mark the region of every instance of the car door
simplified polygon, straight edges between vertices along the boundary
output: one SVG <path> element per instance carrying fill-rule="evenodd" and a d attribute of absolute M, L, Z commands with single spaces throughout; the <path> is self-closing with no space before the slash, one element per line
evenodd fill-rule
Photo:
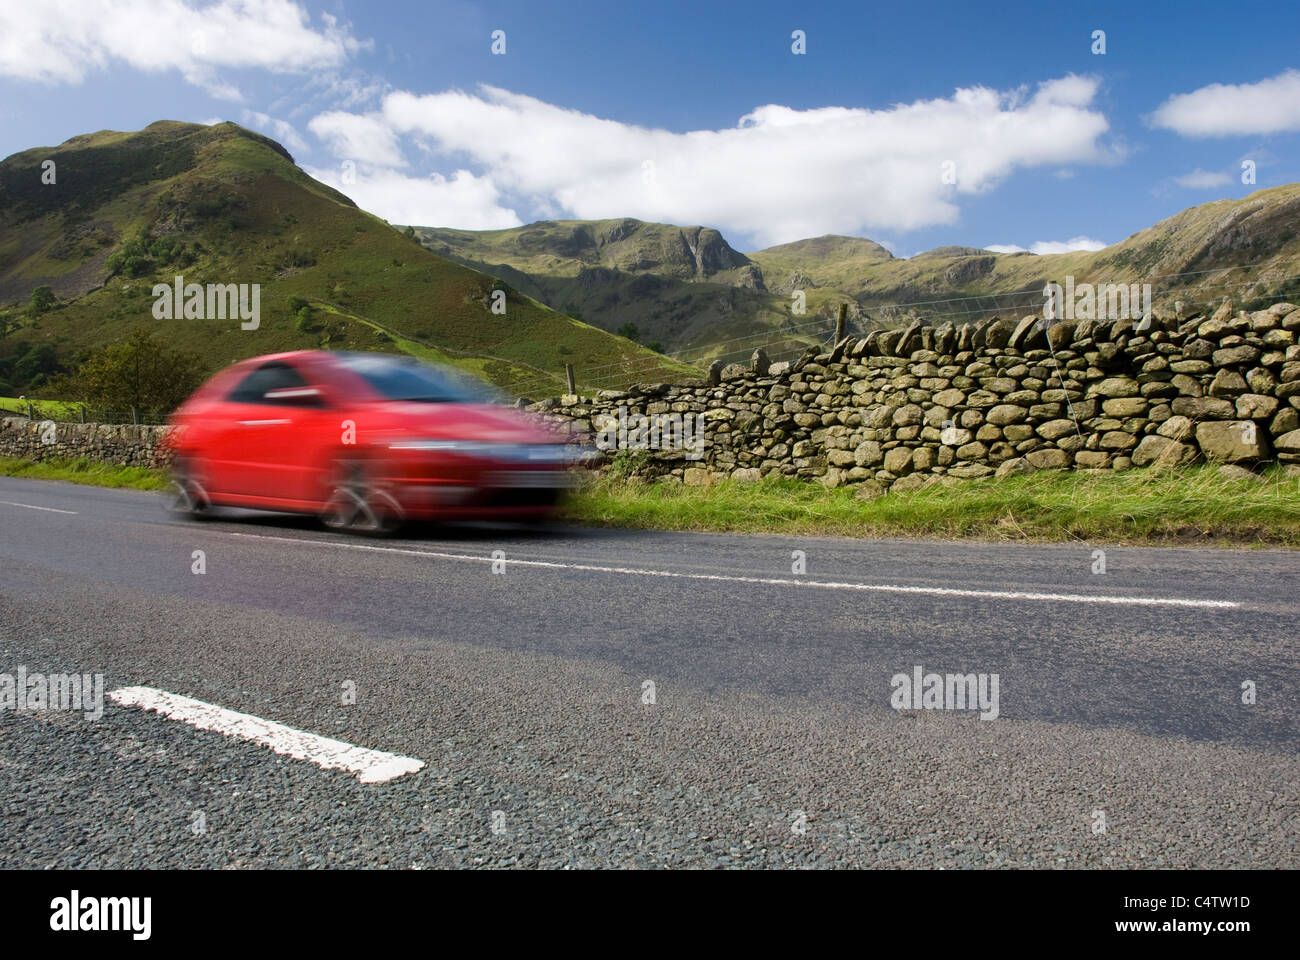
<path fill-rule="evenodd" d="M 242 380 L 228 396 L 228 437 L 222 445 L 225 458 L 223 480 L 229 492 L 240 497 L 255 498 L 267 506 L 294 506 L 304 487 L 299 474 L 303 466 L 301 455 L 303 431 L 312 432 L 323 402 L 318 391 L 310 385 L 293 365 L 276 359 L 262 364 Z"/>

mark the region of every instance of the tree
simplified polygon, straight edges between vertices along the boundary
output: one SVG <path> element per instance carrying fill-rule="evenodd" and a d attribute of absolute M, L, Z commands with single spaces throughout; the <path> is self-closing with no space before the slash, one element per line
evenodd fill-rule
<path fill-rule="evenodd" d="M 28 311 L 30 315 L 34 317 L 39 316 L 54 306 L 57 300 L 50 286 L 42 285 L 34 289 L 31 295 Z"/>
<path fill-rule="evenodd" d="M 109 346 L 90 356 L 75 374 L 74 382 L 88 402 L 120 411 L 131 409 L 161 413 L 170 412 L 195 390 L 205 377 L 201 360 L 195 355 L 173 350 L 142 329 L 136 329 L 123 341 Z"/>
<path fill-rule="evenodd" d="M 618 336 L 626 338 L 630 340 L 636 341 L 639 334 L 639 330 L 636 324 L 629 321 L 621 325 L 616 332 Z"/>
<path fill-rule="evenodd" d="M 48 343 L 40 343 L 29 347 L 13 364 L 12 373 L 14 382 L 30 390 L 44 385 L 50 376 L 58 372 L 59 366 L 54 347 Z"/>

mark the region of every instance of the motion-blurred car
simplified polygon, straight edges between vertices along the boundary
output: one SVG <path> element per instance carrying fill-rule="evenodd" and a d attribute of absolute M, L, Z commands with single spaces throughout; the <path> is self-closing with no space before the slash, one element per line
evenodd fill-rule
<path fill-rule="evenodd" d="M 172 489 L 168 505 L 177 513 L 198 516 L 214 505 L 316 514 L 331 528 L 363 532 L 388 532 L 407 520 L 469 519 L 542 520 L 554 512 L 572 478 L 565 439 L 528 414 L 490 402 L 488 395 L 443 370 L 408 357 L 376 353 L 301 351 L 253 358 L 233 365 L 207 382 L 171 416 Z"/>

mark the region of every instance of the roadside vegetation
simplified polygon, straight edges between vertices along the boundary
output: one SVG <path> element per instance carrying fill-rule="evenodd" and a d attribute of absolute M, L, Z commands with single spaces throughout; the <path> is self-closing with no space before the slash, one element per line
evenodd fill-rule
<path fill-rule="evenodd" d="M 157 491 L 164 489 L 169 482 L 164 471 L 106 464 L 85 459 L 44 461 L 40 462 L 0 456 L 0 476 L 6 476 L 48 480 L 57 480 L 95 486 Z"/>
<path fill-rule="evenodd" d="M 1109 476 L 1060 471 L 927 487 L 866 500 L 856 499 L 852 488 L 827 489 L 812 482 L 770 478 L 756 484 L 728 480 L 706 488 L 645 481 L 615 469 L 596 477 L 573 496 L 565 508 L 565 520 L 594 526 L 695 531 L 862 537 L 895 537 L 1187 545 L 1300 547 L 1300 480 L 1275 467 L 1252 479 L 1230 478 L 1209 465 L 1170 470 L 1132 470 Z M 65 481 L 118 488 L 161 490 L 168 484 L 164 471 L 106 465 L 85 460 L 40 462 L 0 457 L 0 475 Z"/>
<path fill-rule="evenodd" d="M 599 526 L 702 531 L 869 537 L 923 537 L 1074 542 L 1227 544 L 1300 547 L 1300 480 L 1275 467 L 1253 479 L 1234 479 L 1207 465 L 1175 470 L 1132 470 L 1112 475 L 1060 472 L 934 485 L 917 490 L 887 494 L 871 500 L 856 499 L 853 488 L 830 489 L 800 480 L 768 478 L 758 484 L 727 480 L 706 488 L 640 480 L 610 472 L 595 479 L 568 507 L 573 521 Z"/>

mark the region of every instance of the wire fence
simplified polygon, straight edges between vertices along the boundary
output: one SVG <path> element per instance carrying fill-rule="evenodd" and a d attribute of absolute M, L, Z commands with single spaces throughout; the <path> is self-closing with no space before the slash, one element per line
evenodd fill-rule
<path fill-rule="evenodd" d="M 51 421 L 67 423 L 100 423 L 104 424 L 157 426 L 165 424 L 167 415 L 158 411 L 118 410 L 90 406 L 72 402 L 22 398 L 0 398 L 0 417 L 17 417 L 40 421 Z"/>

